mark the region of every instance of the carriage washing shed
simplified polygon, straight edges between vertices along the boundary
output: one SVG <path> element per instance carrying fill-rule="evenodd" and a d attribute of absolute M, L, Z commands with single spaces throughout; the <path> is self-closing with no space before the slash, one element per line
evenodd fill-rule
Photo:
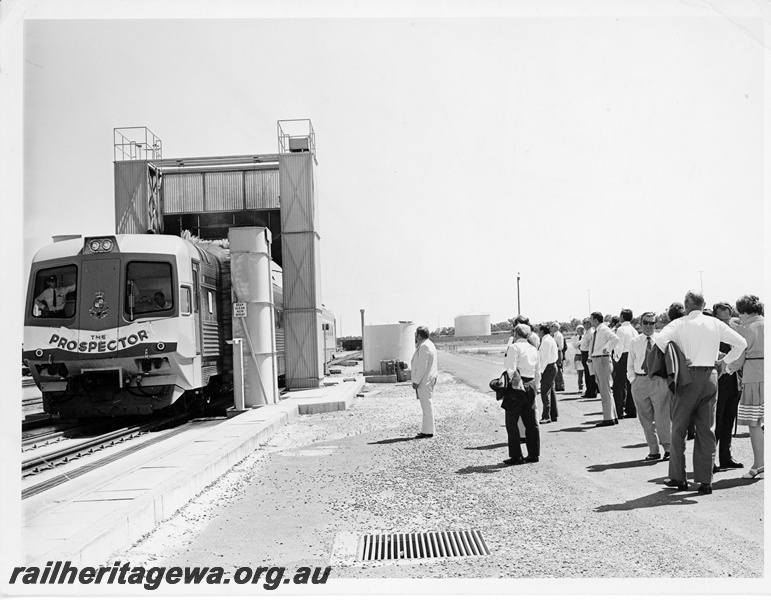
<path fill-rule="evenodd" d="M 228 238 L 230 228 L 263 227 L 270 231 L 270 257 L 283 268 L 283 319 L 285 331 L 286 387 L 290 389 L 319 387 L 324 377 L 324 339 L 322 331 L 318 213 L 315 179 L 316 153 L 315 135 L 310 119 L 281 121 L 277 123 L 278 151 L 273 154 L 176 158 L 164 158 L 161 139 L 145 127 L 115 128 L 114 134 L 115 233 L 153 233 L 179 235 L 185 230 L 205 241 Z"/>

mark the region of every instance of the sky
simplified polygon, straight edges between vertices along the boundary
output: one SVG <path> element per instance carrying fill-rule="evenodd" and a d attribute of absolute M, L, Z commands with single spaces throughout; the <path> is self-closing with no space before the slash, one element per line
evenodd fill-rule
<path fill-rule="evenodd" d="M 145 125 L 163 140 L 164 158 L 275 153 L 277 120 L 310 119 L 316 132 L 322 301 L 337 317 L 342 336 L 360 334 L 360 308 L 368 325 L 410 320 L 433 328 L 453 325 L 456 315 L 485 312 L 494 323 L 517 315 L 517 273 L 520 277 L 521 312 L 535 322 L 585 316 L 592 310 L 617 314 L 622 307 L 660 312 L 690 289 L 703 289 L 708 304 L 753 292 L 765 300 L 767 224 L 764 153 L 769 121 L 763 79 L 769 76 L 770 3 L 760 0 L 396 1 L 318 2 L 129 0 L 3 0 L 0 5 L 0 186 L 4 230 L 0 239 L 9 287 L 1 294 L 4 346 L 13 360 L 4 361 L 3 376 L 15 395 L 26 283 L 33 254 L 58 234 L 97 235 L 114 232 L 113 128 Z M 3 456 L 19 452 L 16 436 L 2 436 Z M 8 497 L 18 498 L 14 477 L 6 478 Z"/>
<path fill-rule="evenodd" d="M 74 10 L 56 10 L 48 2 L 32 3 L 22 23 L 23 253 L 19 290 L 23 293 L 33 253 L 59 233 L 94 235 L 114 232 L 113 127 L 146 126 L 163 140 L 164 158 L 277 152 L 276 121 L 310 118 L 316 133 L 322 299 L 344 336 L 360 333 L 361 308 L 367 325 L 409 320 L 431 327 L 452 326 L 458 314 L 484 313 L 495 323 L 517 315 L 517 277 L 520 273 L 520 310 L 535 322 L 585 316 L 592 310 L 616 314 L 623 308 L 661 311 L 691 288 L 703 289 L 707 302 L 734 301 L 745 292 L 763 295 L 763 260 L 764 28 L 760 3 L 628 2 L 624 11 L 611 11 L 606 3 L 553 3 L 547 15 L 528 2 L 471 4 L 453 3 L 454 13 L 424 1 L 414 11 L 382 10 L 369 16 L 333 11 L 327 19 L 297 14 L 256 19 L 245 4 L 221 18 L 137 18 L 155 13 L 138 10 L 75 11 L 76 2 L 63 2 Z"/>

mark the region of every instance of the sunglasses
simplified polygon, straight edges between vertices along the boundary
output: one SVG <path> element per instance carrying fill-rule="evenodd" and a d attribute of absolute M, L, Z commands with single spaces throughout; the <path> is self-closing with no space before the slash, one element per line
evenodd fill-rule
<path fill-rule="evenodd" d="M 655 325 L 655 321 L 642 321 L 642 325 Z"/>

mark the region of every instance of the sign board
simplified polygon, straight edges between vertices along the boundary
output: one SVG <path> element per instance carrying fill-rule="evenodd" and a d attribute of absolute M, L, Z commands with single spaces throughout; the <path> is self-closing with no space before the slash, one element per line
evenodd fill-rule
<path fill-rule="evenodd" d="M 243 317 L 243 318 L 247 317 L 247 307 L 246 303 L 242 302 L 237 302 L 233 304 L 233 317 L 236 318 Z"/>

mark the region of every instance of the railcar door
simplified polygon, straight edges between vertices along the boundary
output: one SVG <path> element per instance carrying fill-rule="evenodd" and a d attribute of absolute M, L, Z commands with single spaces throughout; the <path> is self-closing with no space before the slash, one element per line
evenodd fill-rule
<path fill-rule="evenodd" d="M 78 320 L 79 337 L 78 352 L 100 358 L 110 358 L 117 356 L 117 342 L 119 330 L 121 310 L 120 300 L 121 278 L 120 260 L 116 258 L 100 258 L 82 261 L 81 288 L 78 294 L 79 299 Z"/>
<path fill-rule="evenodd" d="M 202 333 L 201 312 L 200 308 L 201 304 L 200 266 L 197 261 L 192 261 L 193 285 L 193 311 L 195 318 L 196 342 L 196 355 L 201 355 L 201 339 Z"/>

